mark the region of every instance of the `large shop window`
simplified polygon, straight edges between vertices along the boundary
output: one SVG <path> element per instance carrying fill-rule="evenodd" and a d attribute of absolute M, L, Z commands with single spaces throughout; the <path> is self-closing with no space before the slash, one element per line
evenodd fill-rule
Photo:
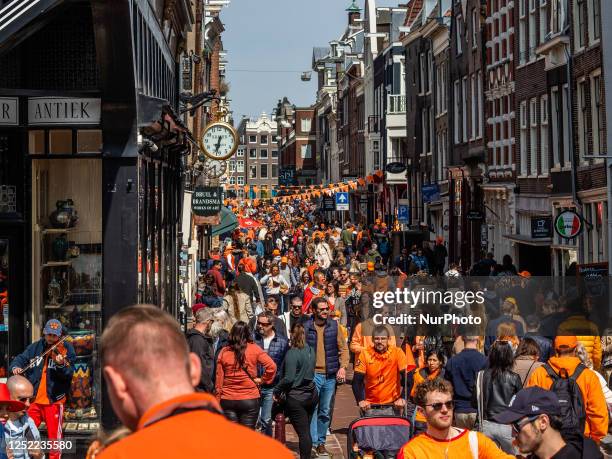
<path fill-rule="evenodd" d="M 75 369 L 70 393 L 66 402 L 63 427 L 68 436 L 70 432 L 96 430 L 99 426 L 99 419 L 101 394 L 97 342 L 101 332 L 102 238 L 102 159 L 79 157 L 79 153 L 100 151 L 101 138 L 96 131 L 82 131 L 74 129 L 29 131 L 29 151 L 33 154 L 44 154 L 45 158 L 33 157 L 32 162 L 32 318 L 33 341 L 38 339 L 45 321 L 55 317 L 62 322 L 76 351 L 76 362 L 69 362 Z M 56 155 L 74 155 L 74 158 L 57 158 Z"/>

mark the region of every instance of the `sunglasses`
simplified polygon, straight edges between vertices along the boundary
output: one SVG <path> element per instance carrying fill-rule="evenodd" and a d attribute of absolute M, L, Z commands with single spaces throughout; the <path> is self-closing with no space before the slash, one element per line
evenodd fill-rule
<path fill-rule="evenodd" d="M 535 416 L 529 417 L 523 420 L 520 420 L 511 424 L 513 434 L 518 435 L 524 426 L 534 421 L 539 418 L 539 414 Z"/>
<path fill-rule="evenodd" d="M 268 322 L 264 323 L 263 322 L 259 322 L 258 320 L 257 325 L 262 326 L 267 326 L 272 325 Z"/>
<path fill-rule="evenodd" d="M 23 403 L 33 403 L 35 399 L 35 396 L 30 396 L 32 397 L 19 397 L 17 400 Z"/>
<path fill-rule="evenodd" d="M 427 404 L 424 406 L 431 406 L 434 411 L 439 411 L 441 410 L 443 406 L 448 410 L 452 410 L 454 407 L 454 400 L 450 400 L 446 402 L 439 402 L 431 404 Z"/>

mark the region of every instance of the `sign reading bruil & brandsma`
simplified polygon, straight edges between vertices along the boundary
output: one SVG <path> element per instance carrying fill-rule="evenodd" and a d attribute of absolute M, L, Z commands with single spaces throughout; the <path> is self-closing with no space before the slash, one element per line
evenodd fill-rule
<path fill-rule="evenodd" d="M 101 117 L 101 100 L 97 98 L 47 97 L 33 97 L 28 99 L 28 125 L 72 125 L 99 124 Z"/>

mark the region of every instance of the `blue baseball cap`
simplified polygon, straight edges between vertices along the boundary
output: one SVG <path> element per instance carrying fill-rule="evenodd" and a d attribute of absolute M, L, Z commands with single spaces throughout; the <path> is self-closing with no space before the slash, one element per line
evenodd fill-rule
<path fill-rule="evenodd" d="M 511 424 L 525 417 L 533 416 L 542 414 L 555 415 L 560 414 L 560 405 L 559 400 L 556 394 L 548 390 L 538 387 L 531 387 L 521 390 L 512 397 L 507 409 L 493 417 L 494 421 L 501 424 Z"/>
<path fill-rule="evenodd" d="M 62 325 L 60 321 L 56 319 L 51 319 L 49 320 L 48 320 L 43 330 L 44 335 L 45 334 L 52 334 L 57 336 L 61 336 L 62 334 Z"/>

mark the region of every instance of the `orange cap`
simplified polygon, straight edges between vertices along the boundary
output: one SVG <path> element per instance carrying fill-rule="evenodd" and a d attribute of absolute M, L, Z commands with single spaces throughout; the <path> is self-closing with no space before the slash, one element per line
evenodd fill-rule
<path fill-rule="evenodd" d="M 273 256 L 279 256 L 280 254 L 280 250 L 278 249 L 274 249 L 272 253 Z"/>
<path fill-rule="evenodd" d="M 524 278 L 529 278 L 531 277 L 531 273 L 528 271 L 525 270 L 520 272 L 519 271 L 518 275 Z"/>
<path fill-rule="evenodd" d="M 555 349 L 558 350 L 564 348 L 574 349 L 577 345 L 578 341 L 576 336 L 557 336 L 554 341 Z"/>
<path fill-rule="evenodd" d="M 375 269 L 375 263 L 373 262 L 368 262 L 367 265 L 367 270 L 370 271 L 374 271 Z"/>
<path fill-rule="evenodd" d="M 288 262 L 288 258 L 286 257 L 281 257 L 281 263 L 286 263 Z"/>

